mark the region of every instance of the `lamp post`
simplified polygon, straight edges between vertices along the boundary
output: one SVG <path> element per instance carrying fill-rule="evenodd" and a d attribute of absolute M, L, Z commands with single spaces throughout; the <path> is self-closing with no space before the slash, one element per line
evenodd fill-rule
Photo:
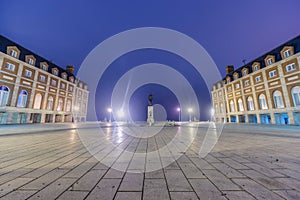
<path fill-rule="evenodd" d="M 179 123 L 181 120 L 181 110 L 179 106 L 177 109 L 177 111 L 179 114 Z"/>
<path fill-rule="evenodd" d="M 191 121 L 191 114 L 193 110 L 191 109 L 193 108 L 188 108 L 189 118 L 190 123 Z"/>
<path fill-rule="evenodd" d="M 108 108 L 107 110 L 109 113 L 109 122 L 111 122 L 111 118 L 112 108 Z"/>

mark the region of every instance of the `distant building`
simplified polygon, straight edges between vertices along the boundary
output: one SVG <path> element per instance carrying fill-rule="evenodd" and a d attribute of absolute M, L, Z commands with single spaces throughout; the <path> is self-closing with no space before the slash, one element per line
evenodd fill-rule
<path fill-rule="evenodd" d="M 86 120 L 88 96 L 88 89 L 86 84 L 74 76 L 74 66 L 67 66 L 65 70 L 49 61 L 0 35 L 0 124 L 23 123 L 44 123 L 67 122 L 80 122 Z"/>
<path fill-rule="evenodd" d="M 283 44 L 278 47 L 236 70 L 231 66 L 226 66 L 226 77 L 213 85 L 212 96 L 212 101 L 214 109 L 214 115 L 215 121 L 233 122 L 240 123 L 280 124 L 293 124 L 300 125 L 300 71 L 299 67 L 300 59 L 300 36 L 299 36 Z"/>

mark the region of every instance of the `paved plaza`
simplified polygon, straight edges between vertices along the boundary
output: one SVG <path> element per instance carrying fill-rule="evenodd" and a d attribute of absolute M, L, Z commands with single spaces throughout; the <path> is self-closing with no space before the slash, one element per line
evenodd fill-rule
<path fill-rule="evenodd" d="M 300 127 L 284 126 L 243 125 L 231 124 L 225 125 L 218 142 L 207 156 L 202 158 L 198 155 L 208 133 L 214 141 L 219 136 L 217 132 L 207 132 L 209 123 L 192 124 L 184 124 L 177 126 L 160 127 L 157 134 L 149 135 L 149 128 L 145 126 L 136 127 L 124 125 L 118 127 L 103 123 L 100 128 L 94 123 L 87 124 L 9 125 L 0 126 L 0 199 L 99 199 L 103 200 L 116 199 L 126 199 L 130 200 L 141 199 L 172 199 L 176 200 L 191 199 L 230 199 L 235 200 L 258 199 L 300 199 Z"/>

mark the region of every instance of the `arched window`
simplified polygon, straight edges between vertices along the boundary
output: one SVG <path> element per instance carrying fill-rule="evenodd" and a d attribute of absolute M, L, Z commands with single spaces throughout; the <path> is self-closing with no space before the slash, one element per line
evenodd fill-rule
<path fill-rule="evenodd" d="M 294 106 L 300 106 L 300 86 L 296 86 L 294 87 L 293 87 L 291 91 L 294 104 Z"/>
<path fill-rule="evenodd" d="M 27 99 L 28 95 L 27 91 L 23 90 L 21 90 L 18 97 L 17 107 L 22 107 L 22 108 L 26 107 Z"/>
<path fill-rule="evenodd" d="M 39 93 L 35 95 L 35 99 L 33 108 L 36 109 L 40 109 L 41 107 L 42 99 L 42 95 Z"/>
<path fill-rule="evenodd" d="M 57 111 L 61 111 L 63 107 L 63 99 L 61 98 L 59 98 L 57 107 Z"/>
<path fill-rule="evenodd" d="M 268 109 L 268 108 L 265 95 L 264 94 L 260 94 L 259 97 L 260 110 L 261 109 Z"/>
<path fill-rule="evenodd" d="M 253 99 L 250 95 L 247 99 L 248 106 L 248 110 L 251 111 L 255 110 L 254 109 L 254 106 Z"/>
<path fill-rule="evenodd" d="M 69 112 L 71 111 L 71 100 L 67 100 L 66 105 L 66 111 Z"/>
<path fill-rule="evenodd" d="M 233 100 L 231 100 L 230 103 L 230 110 L 231 112 L 235 112 L 235 108 Z"/>
<path fill-rule="evenodd" d="M 244 108 L 242 99 L 238 99 L 238 105 L 239 111 L 244 111 Z"/>
<path fill-rule="evenodd" d="M 47 110 L 52 110 L 53 108 L 53 104 L 54 100 L 52 96 L 50 96 L 48 97 L 47 106 Z"/>
<path fill-rule="evenodd" d="M 10 91 L 8 87 L 4 86 L 0 86 L 0 106 L 6 106 L 8 101 Z"/>
<path fill-rule="evenodd" d="M 275 108 L 284 108 L 284 105 L 282 95 L 280 91 L 276 90 L 273 94 L 273 97 Z"/>

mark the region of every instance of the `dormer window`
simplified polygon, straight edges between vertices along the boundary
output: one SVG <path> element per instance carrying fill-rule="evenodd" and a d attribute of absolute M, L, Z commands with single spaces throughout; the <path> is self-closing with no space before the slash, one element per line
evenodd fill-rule
<path fill-rule="evenodd" d="M 17 58 L 18 53 L 16 52 L 18 51 L 13 50 L 12 48 L 10 51 L 10 56 Z"/>
<path fill-rule="evenodd" d="M 88 86 L 87 88 L 87 85 L 84 85 L 84 89 L 87 90 Z"/>
<path fill-rule="evenodd" d="M 258 69 L 258 65 L 254 65 L 256 66 L 253 66 L 253 71 L 257 71 Z"/>
<path fill-rule="evenodd" d="M 242 72 L 243 76 L 247 76 L 248 74 L 248 69 L 247 68 L 243 68 Z"/>
<path fill-rule="evenodd" d="M 281 52 L 281 56 L 283 60 L 284 59 L 294 54 L 294 47 L 292 46 L 286 46 L 281 50 L 280 54 Z"/>
<path fill-rule="evenodd" d="M 283 52 L 284 56 L 284 58 L 286 58 L 290 56 L 291 54 L 290 50 L 289 49 Z"/>
<path fill-rule="evenodd" d="M 230 83 L 230 77 L 227 77 L 226 79 L 227 83 Z"/>
<path fill-rule="evenodd" d="M 53 68 L 52 70 L 52 74 L 53 74 L 57 76 L 58 74 L 58 69 L 57 68 Z"/>
<path fill-rule="evenodd" d="M 41 62 L 40 64 L 40 68 L 45 71 L 48 71 L 48 64 L 45 62 Z"/>
<path fill-rule="evenodd" d="M 74 81 L 74 77 L 71 76 L 69 79 L 73 84 Z"/>
<path fill-rule="evenodd" d="M 267 64 L 270 65 L 274 62 L 273 61 L 272 58 L 268 58 L 270 59 L 267 59 Z"/>
<path fill-rule="evenodd" d="M 82 86 L 82 83 L 79 83 L 79 87 L 82 88 L 83 84 Z"/>
<path fill-rule="evenodd" d="M 15 58 L 19 58 L 20 50 L 15 46 L 8 46 L 7 49 L 7 54 Z"/>
<path fill-rule="evenodd" d="M 30 59 L 29 57 L 28 62 L 30 65 L 34 65 L 34 61 L 31 57 Z"/>
<path fill-rule="evenodd" d="M 34 56 L 30 55 L 26 55 L 28 56 L 25 56 L 25 61 L 29 64 L 34 66 L 35 64 L 36 58 L 35 60 Z"/>
<path fill-rule="evenodd" d="M 234 80 L 237 80 L 238 78 L 238 73 L 234 73 Z"/>
<path fill-rule="evenodd" d="M 61 74 L 61 75 L 63 79 L 67 79 L 67 74 L 65 72 Z"/>

